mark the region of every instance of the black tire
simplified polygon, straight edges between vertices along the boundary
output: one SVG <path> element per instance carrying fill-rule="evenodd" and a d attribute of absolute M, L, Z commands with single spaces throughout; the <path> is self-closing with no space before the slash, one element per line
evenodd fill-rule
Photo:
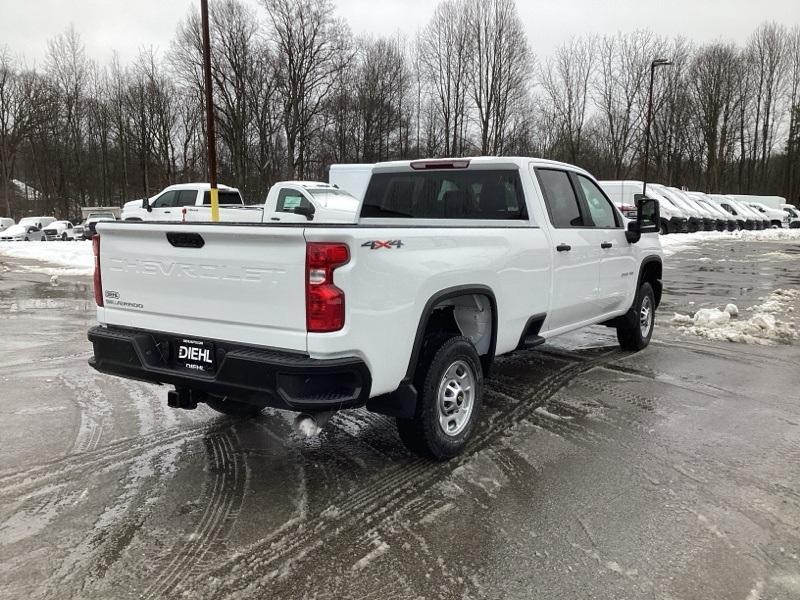
<path fill-rule="evenodd" d="M 482 401 L 483 375 L 480 359 L 472 343 L 466 337 L 454 336 L 435 343 L 429 343 L 418 364 L 415 382 L 418 394 L 415 417 L 408 419 L 397 419 L 398 433 L 405 446 L 415 454 L 442 461 L 455 457 L 463 451 L 476 427 L 479 418 Z M 447 433 L 439 420 L 449 418 L 453 433 Z M 453 414 L 443 413 L 445 401 L 452 407 Z M 455 379 L 448 381 L 444 377 L 450 372 Z M 454 380 L 463 378 L 464 388 Z M 462 415 L 459 424 L 459 416 L 462 411 L 469 411 Z M 440 390 L 444 396 L 440 405 Z M 454 393 L 451 384 L 456 386 Z M 453 400 L 445 400 L 449 396 Z M 466 393 L 469 388 L 471 395 Z"/>
<path fill-rule="evenodd" d="M 66 233 L 62 233 L 61 240 L 63 241 L 67 241 L 67 235 Z"/>
<path fill-rule="evenodd" d="M 665 220 L 661 220 L 660 224 L 660 228 L 659 233 L 662 235 L 666 235 L 670 233 L 668 224 Z"/>
<path fill-rule="evenodd" d="M 213 396 L 209 395 L 206 401 L 209 407 L 218 412 L 230 416 L 240 418 L 251 418 L 259 415 L 263 411 L 261 407 L 243 402 L 224 397 Z"/>
<path fill-rule="evenodd" d="M 648 282 L 643 282 L 639 289 L 631 309 L 621 319 L 620 323 L 617 327 L 617 336 L 620 347 L 627 351 L 638 351 L 643 349 L 648 345 L 653 333 L 656 307 L 653 289 Z M 644 327 L 645 309 L 647 309 L 646 317 L 648 322 L 646 329 Z"/>

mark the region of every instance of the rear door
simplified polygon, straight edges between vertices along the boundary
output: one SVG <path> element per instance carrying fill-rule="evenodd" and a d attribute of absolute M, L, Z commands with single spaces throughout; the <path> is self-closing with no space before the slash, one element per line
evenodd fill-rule
<path fill-rule="evenodd" d="M 601 251 L 596 242 L 590 219 L 580 201 L 573 179 L 568 171 L 555 168 L 534 168 L 535 173 L 541 188 L 551 226 L 554 261 L 551 301 L 544 329 L 551 331 L 567 327 L 596 317 L 599 313 L 597 305 Z"/>
<path fill-rule="evenodd" d="M 590 234 L 595 249 L 602 253 L 599 268 L 599 284 L 596 302 L 599 314 L 603 314 L 627 308 L 632 300 L 636 261 L 633 246 L 627 242 L 622 219 L 612 203 L 594 181 L 579 173 L 574 173 L 575 183 L 592 223 Z"/>

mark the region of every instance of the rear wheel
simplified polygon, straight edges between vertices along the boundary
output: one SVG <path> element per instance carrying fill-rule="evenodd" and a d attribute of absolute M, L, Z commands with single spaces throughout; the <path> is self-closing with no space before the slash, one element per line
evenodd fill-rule
<path fill-rule="evenodd" d="M 206 402 L 212 409 L 225 415 L 242 418 L 250 418 L 258 415 L 262 412 L 262 407 L 231 399 L 228 397 L 213 396 L 209 395 Z"/>
<path fill-rule="evenodd" d="M 412 419 L 396 419 L 400 438 L 409 450 L 417 454 L 439 460 L 446 460 L 460 454 L 466 446 L 477 425 L 482 401 L 483 374 L 479 357 L 472 343 L 466 337 L 454 336 L 437 343 L 428 345 L 428 350 L 420 360 L 415 381 L 418 393 L 416 412 Z"/>
<path fill-rule="evenodd" d="M 639 288 L 633 305 L 626 315 L 621 318 L 621 322 L 617 327 L 617 336 L 620 347 L 624 350 L 633 351 L 639 351 L 647 346 L 652 336 L 655 316 L 655 299 L 652 287 L 648 282 L 644 282 Z"/>

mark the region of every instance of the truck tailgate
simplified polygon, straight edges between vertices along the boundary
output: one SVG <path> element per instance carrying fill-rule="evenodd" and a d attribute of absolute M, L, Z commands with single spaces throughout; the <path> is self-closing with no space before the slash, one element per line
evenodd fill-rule
<path fill-rule="evenodd" d="M 262 346 L 302 351 L 307 349 L 305 310 L 305 242 L 302 228 L 220 225 L 142 223 L 99 224 L 101 272 L 105 306 L 97 310 L 100 323 Z"/>

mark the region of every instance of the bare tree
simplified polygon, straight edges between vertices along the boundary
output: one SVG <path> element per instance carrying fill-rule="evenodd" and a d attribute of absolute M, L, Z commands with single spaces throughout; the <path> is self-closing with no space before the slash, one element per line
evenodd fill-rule
<path fill-rule="evenodd" d="M 465 143 L 465 137 L 467 113 L 467 71 L 469 59 L 469 32 L 467 14 L 460 3 L 455 0 L 442 0 L 437 6 L 431 20 L 420 33 L 417 40 L 419 61 L 423 77 L 431 92 L 439 123 L 431 123 L 432 128 L 441 130 L 441 153 L 447 156 L 454 156 L 462 154 Z"/>
<path fill-rule="evenodd" d="M 0 47 L 0 172 L 7 215 L 11 216 L 11 180 L 18 151 L 25 140 L 34 130 L 37 125 L 47 118 L 46 89 L 33 72 L 16 68 L 7 50 Z"/>
<path fill-rule="evenodd" d="M 594 86 L 594 94 L 603 125 L 600 129 L 601 148 L 607 152 L 614 179 L 624 177 L 640 147 L 638 135 L 642 128 L 646 108 L 650 60 L 661 53 L 663 43 L 648 31 L 636 31 L 629 34 L 620 33 L 614 36 L 608 36 L 599 41 L 597 50 L 599 65 L 599 73 Z"/>
<path fill-rule="evenodd" d="M 738 89 L 741 70 L 737 52 L 733 44 L 716 43 L 705 47 L 696 54 L 691 66 L 690 75 L 694 121 L 703 141 L 705 157 L 706 189 L 710 191 L 721 191 L 721 170 L 732 156 L 735 140 L 733 136 L 734 130 L 734 121 L 740 97 Z"/>
<path fill-rule="evenodd" d="M 546 114 L 552 118 L 552 125 L 555 129 L 556 147 L 555 152 L 573 162 L 577 162 L 581 156 L 581 152 L 584 141 L 584 131 L 588 115 L 589 84 L 594 64 L 596 41 L 591 37 L 573 39 L 556 50 L 555 55 L 546 61 L 540 76 L 544 97 Z"/>
<path fill-rule="evenodd" d="M 470 46 L 467 76 L 471 96 L 475 106 L 482 154 L 500 154 L 504 151 L 509 125 L 526 100 L 531 57 L 524 29 L 513 0 L 472 0 L 467 7 L 467 20 L 468 42 Z"/>
<path fill-rule="evenodd" d="M 334 17 L 332 0 L 264 0 L 272 27 L 271 33 L 276 53 L 276 82 L 283 99 L 283 115 L 288 157 L 287 164 L 289 177 L 303 177 L 307 169 L 309 149 L 315 127 L 314 121 L 320 116 L 325 102 L 332 90 L 335 80 L 334 76 L 341 63 L 336 59 L 351 52 L 345 44 L 347 30 L 346 25 Z"/>

